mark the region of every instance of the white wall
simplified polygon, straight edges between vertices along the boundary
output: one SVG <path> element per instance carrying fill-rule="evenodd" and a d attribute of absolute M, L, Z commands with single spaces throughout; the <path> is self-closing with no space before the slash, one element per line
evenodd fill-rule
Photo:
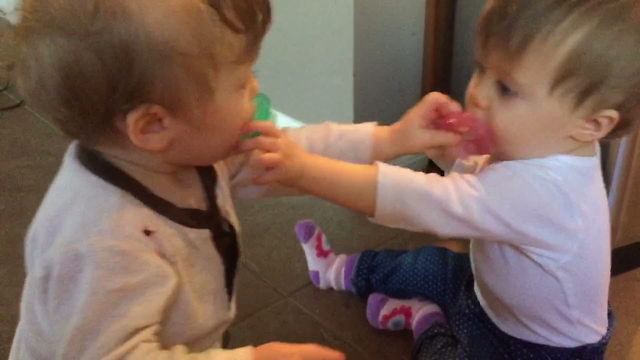
<path fill-rule="evenodd" d="M 405 111 L 416 103 L 420 98 L 422 75 L 425 11 L 426 0 L 355 0 L 355 85 L 354 90 L 355 98 L 354 109 L 356 122 L 374 120 L 387 124 L 396 121 Z"/>
<path fill-rule="evenodd" d="M 354 32 L 353 28 L 354 8 L 353 0 L 271 0 L 274 14 L 272 28 L 266 39 L 256 68 L 262 91 L 271 98 L 273 107 L 304 122 L 313 123 L 329 120 L 344 122 L 353 122 L 353 92 Z"/>
<path fill-rule="evenodd" d="M 274 22 L 271 31 L 266 38 L 260 58 L 256 67 L 262 90 L 271 97 L 274 108 L 305 122 L 314 123 L 326 120 L 345 122 L 377 120 L 384 123 L 395 121 L 401 114 L 419 99 L 421 85 L 425 0 L 272 0 Z"/>

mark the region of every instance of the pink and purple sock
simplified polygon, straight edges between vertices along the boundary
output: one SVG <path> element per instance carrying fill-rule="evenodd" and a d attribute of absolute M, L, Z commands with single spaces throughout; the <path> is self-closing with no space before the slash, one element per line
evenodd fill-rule
<path fill-rule="evenodd" d="M 415 340 L 426 330 L 435 324 L 446 323 L 444 314 L 438 305 L 430 301 L 420 298 L 415 298 L 406 300 L 394 299 L 379 293 L 373 293 L 368 297 L 367 304 L 367 319 L 372 326 L 379 329 L 388 330 L 401 330 L 408 329 L 412 330 Z"/>
<path fill-rule="evenodd" d="M 359 255 L 350 255 L 340 254 L 336 255 L 331 248 L 322 230 L 316 226 L 314 222 L 310 220 L 304 220 L 298 222 L 295 227 L 296 234 L 303 248 L 308 265 L 310 278 L 314 285 L 322 289 L 329 289 L 354 291 L 351 280 Z"/>

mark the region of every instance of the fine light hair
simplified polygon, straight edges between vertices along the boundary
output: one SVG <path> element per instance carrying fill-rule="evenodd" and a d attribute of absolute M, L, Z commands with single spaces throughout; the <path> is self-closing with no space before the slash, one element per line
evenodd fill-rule
<path fill-rule="evenodd" d="M 636 127 L 640 116 L 640 0 L 489 0 L 480 21 L 475 50 L 479 55 L 497 53 L 511 63 L 517 63 L 528 50 L 558 50 L 544 54 L 549 56 L 549 62 L 539 63 L 542 67 L 547 66 L 555 73 L 550 91 L 570 97 L 576 108 L 586 106 L 595 111 L 607 109 L 618 110 L 621 120 L 607 137 L 614 138 L 623 135 Z M 552 59 L 557 55 L 561 59 Z"/>
<path fill-rule="evenodd" d="M 269 0 L 26 0 L 23 7 L 23 19 L 16 29 L 19 56 L 16 67 L 16 76 L 19 90 L 35 110 L 54 122 L 67 136 L 89 145 L 115 133 L 115 120 L 142 104 L 158 104 L 175 113 L 190 114 L 214 94 L 216 74 L 223 63 L 249 63 L 256 58 L 263 38 L 271 22 L 271 10 Z"/>

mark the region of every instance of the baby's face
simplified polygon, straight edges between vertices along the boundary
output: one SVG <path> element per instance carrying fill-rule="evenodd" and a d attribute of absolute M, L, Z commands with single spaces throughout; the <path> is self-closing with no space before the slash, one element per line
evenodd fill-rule
<path fill-rule="evenodd" d="M 215 83 L 213 96 L 206 94 L 202 94 L 203 98 L 209 98 L 205 105 L 200 118 L 184 122 L 178 138 L 176 148 L 180 149 L 178 162 L 191 165 L 208 165 L 221 160 L 231 155 L 235 150 L 242 136 L 241 131 L 244 126 L 252 120 L 257 107 L 253 101 L 259 91 L 259 86 L 252 70 L 253 63 L 242 64 L 226 63 L 219 68 Z"/>
<path fill-rule="evenodd" d="M 542 157 L 557 154 L 572 154 L 578 145 L 569 135 L 586 114 L 575 109 L 572 102 L 566 97 L 551 92 L 553 77 L 553 66 L 548 58 L 539 53 L 531 52 L 524 55 L 519 63 L 512 65 L 494 52 L 486 51 L 489 55 L 478 59 L 475 72 L 467 88 L 466 99 L 467 110 L 486 121 L 494 132 L 496 143 L 495 158 L 502 160 L 509 160 Z"/>

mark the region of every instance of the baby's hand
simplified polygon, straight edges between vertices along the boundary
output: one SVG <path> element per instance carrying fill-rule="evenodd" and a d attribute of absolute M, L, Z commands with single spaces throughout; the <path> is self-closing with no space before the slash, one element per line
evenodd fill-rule
<path fill-rule="evenodd" d="M 326 347 L 315 344 L 296 344 L 272 342 L 257 347 L 255 351 L 255 360 L 345 360 L 346 356 L 342 353 Z"/>
<path fill-rule="evenodd" d="M 459 134 L 446 131 L 437 128 L 436 123 L 438 120 L 450 113 L 462 111 L 461 105 L 442 93 L 432 92 L 427 95 L 417 104 L 404 115 L 398 122 L 387 128 L 386 141 L 389 147 L 385 150 L 396 155 L 412 154 L 425 152 L 432 148 L 446 146 L 453 146 L 460 142 L 461 138 Z"/>
<path fill-rule="evenodd" d="M 251 122 L 242 131 L 249 134 L 258 132 L 262 135 L 244 140 L 240 143 L 239 150 L 243 152 L 254 151 L 251 156 L 249 164 L 256 174 L 253 181 L 257 185 L 263 185 L 276 182 L 286 186 L 294 186 L 302 177 L 304 172 L 306 152 L 272 124 L 268 122 Z"/>

